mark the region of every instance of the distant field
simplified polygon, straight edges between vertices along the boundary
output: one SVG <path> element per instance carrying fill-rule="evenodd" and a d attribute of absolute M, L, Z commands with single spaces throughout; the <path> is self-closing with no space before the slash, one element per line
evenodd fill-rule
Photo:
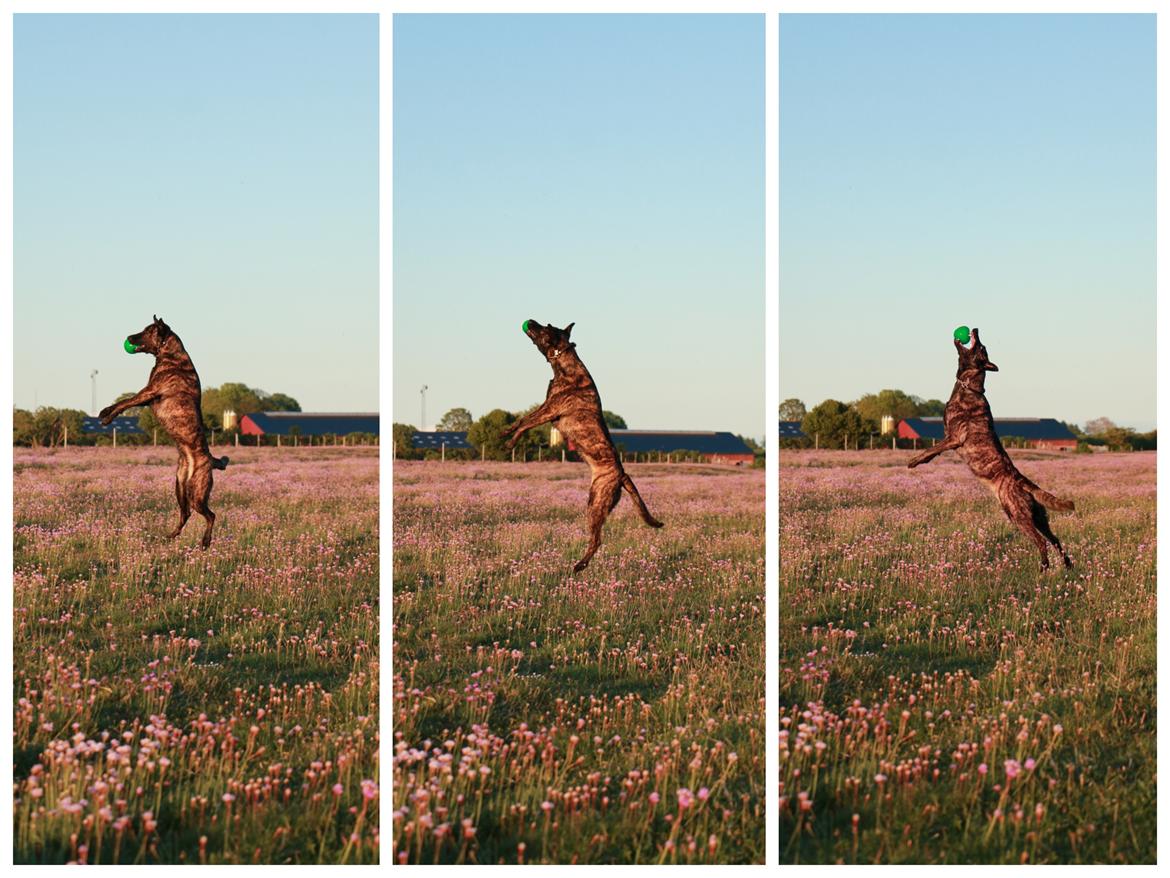
<path fill-rule="evenodd" d="M 781 456 L 781 849 L 783 862 L 1066 863 L 1153 863 L 1156 859 L 1156 633 L 1155 454 L 1068 455 L 1016 452 L 1018 467 L 1043 487 L 1076 503 L 1076 513 L 1052 514 L 1053 527 L 1077 566 L 1041 575 L 1034 546 L 1007 521 L 995 500 L 952 453 L 914 471 L 905 468 L 910 452 L 784 452 Z"/>
<path fill-rule="evenodd" d="M 378 462 L 376 449 L 230 449 L 231 465 L 216 478 L 211 506 L 219 516 L 211 550 L 197 548 L 203 522 L 195 515 L 176 541 L 162 538 L 175 521 L 173 450 L 160 448 L 14 450 L 14 850 L 16 862 L 163 863 L 369 863 L 378 861 Z"/>
<path fill-rule="evenodd" d="M 394 856 L 397 862 L 563 863 L 762 862 L 764 843 L 764 612 L 763 471 L 714 466 L 638 465 L 629 469 L 652 512 L 667 524 L 661 531 L 645 527 L 625 497 L 609 519 L 602 547 L 584 573 L 570 574 L 583 549 L 588 470 L 582 464 L 397 463 L 394 483 Z"/>

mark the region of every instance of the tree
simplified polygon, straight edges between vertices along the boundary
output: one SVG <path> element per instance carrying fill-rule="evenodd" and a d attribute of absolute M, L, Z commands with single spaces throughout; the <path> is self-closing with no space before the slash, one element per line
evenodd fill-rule
<path fill-rule="evenodd" d="M 473 417 L 467 409 L 459 407 L 449 410 L 440 420 L 436 426 L 436 430 L 442 431 L 465 432 L 469 430 L 474 421 Z"/>
<path fill-rule="evenodd" d="M 807 412 L 806 405 L 800 400 L 795 398 L 791 398 L 781 403 L 779 407 L 779 420 L 793 422 L 802 422 Z"/>
<path fill-rule="evenodd" d="M 495 460 L 505 460 L 510 458 L 511 454 L 505 447 L 506 440 L 500 436 L 502 432 L 516 420 L 507 410 L 493 409 L 474 422 L 469 429 L 467 438 L 470 443 L 486 457 Z"/>
<path fill-rule="evenodd" d="M 412 439 L 417 430 L 416 426 L 394 422 L 392 426 L 392 433 L 394 444 L 394 456 L 403 459 L 415 459 L 421 456 L 412 444 Z"/>
<path fill-rule="evenodd" d="M 864 429 L 863 420 L 856 410 L 839 401 L 830 399 L 819 404 L 805 416 L 801 423 L 801 431 L 810 438 L 815 438 L 820 447 L 843 447 L 846 437 L 852 437 L 855 442 Z"/>
<path fill-rule="evenodd" d="M 945 411 L 945 403 L 938 399 L 931 399 L 919 403 L 917 417 L 940 417 L 944 415 Z"/>
<path fill-rule="evenodd" d="M 234 411 L 240 418 L 244 415 L 263 410 L 260 394 L 243 383 L 235 382 L 229 382 L 220 386 L 219 391 L 223 406 L 220 413 L 224 410 Z"/>
<path fill-rule="evenodd" d="M 13 444 L 18 445 L 34 445 L 34 418 L 31 411 L 16 408 L 13 412 Z"/>
<path fill-rule="evenodd" d="M 1085 434 L 1091 436 L 1103 436 L 1110 431 L 1117 429 L 1117 425 L 1106 417 L 1099 417 L 1086 422 L 1084 430 Z"/>
<path fill-rule="evenodd" d="M 294 398 L 284 393 L 275 393 L 266 396 L 262 399 L 265 411 L 294 412 L 302 412 L 299 402 Z"/>
<path fill-rule="evenodd" d="M 885 389 L 876 394 L 866 394 L 854 403 L 853 407 L 860 416 L 869 430 L 880 430 L 883 416 L 892 415 L 896 423 L 906 418 L 920 416 L 920 406 L 912 397 L 900 390 L 894 389 Z"/>
<path fill-rule="evenodd" d="M 627 423 L 623 417 L 607 410 L 603 410 L 602 415 L 607 426 L 611 429 L 628 429 Z"/>

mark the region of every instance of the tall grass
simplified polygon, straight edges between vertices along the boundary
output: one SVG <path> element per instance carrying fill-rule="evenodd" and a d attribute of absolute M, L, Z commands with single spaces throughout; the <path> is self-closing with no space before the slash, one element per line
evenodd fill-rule
<path fill-rule="evenodd" d="M 217 475 L 212 504 L 219 517 L 211 550 L 197 548 L 203 521 L 195 516 L 177 541 L 162 538 L 174 523 L 173 454 L 168 449 L 82 449 L 66 451 L 15 450 L 14 553 L 14 848 L 16 862 L 173 863 L 377 862 L 378 856 L 378 476 L 376 450 L 233 449 L 230 469 Z"/>
<path fill-rule="evenodd" d="M 1019 467 L 1046 489 L 1076 502 L 1076 513 L 1052 515 L 1054 529 L 1074 559 L 1075 569 L 1040 573 L 1036 549 L 1006 519 L 995 500 L 952 454 L 911 472 L 904 452 L 861 453 L 789 452 L 781 456 L 781 845 L 784 862 L 1069 863 L 1150 863 L 1156 861 L 1155 455 L 1061 456 L 1016 452 Z"/>
<path fill-rule="evenodd" d="M 580 576 L 570 571 L 585 546 L 583 517 L 589 474 L 579 465 L 397 463 L 395 470 L 394 585 L 394 855 L 397 862 L 555 863 L 759 862 L 763 859 L 764 677 L 763 472 L 719 467 L 637 466 L 631 471 L 652 512 L 667 524 L 661 531 L 644 527 L 627 499 L 611 515 L 600 552 Z"/>

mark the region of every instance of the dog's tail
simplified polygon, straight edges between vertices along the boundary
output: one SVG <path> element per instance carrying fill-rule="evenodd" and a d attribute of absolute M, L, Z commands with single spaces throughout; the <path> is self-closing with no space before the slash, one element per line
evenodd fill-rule
<path fill-rule="evenodd" d="M 663 527 L 663 523 L 654 518 L 649 511 L 639 493 L 633 481 L 628 474 L 622 473 L 622 486 L 630 495 L 645 523 L 652 527 L 659 528 Z"/>
<path fill-rule="evenodd" d="M 225 470 L 229 463 L 229 459 L 226 455 L 219 458 L 211 457 L 213 468 L 221 470 Z"/>
<path fill-rule="evenodd" d="M 1035 500 L 1047 508 L 1058 511 L 1074 511 L 1075 507 L 1073 502 L 1059 498 L 1031 483 L 1028 487 L 1029 492 Z"/>

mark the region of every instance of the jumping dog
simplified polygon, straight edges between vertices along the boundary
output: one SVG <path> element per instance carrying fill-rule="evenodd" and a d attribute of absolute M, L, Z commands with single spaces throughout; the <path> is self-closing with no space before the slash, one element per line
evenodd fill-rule
<path fill-rule="evenodd" d="M 202 421 L 200 380 L 191 360 L 178 336 L 158 316 L 141 332 L 127 337 L 127 350 L 154 355 L 155 361 L 147 386 L 132 397 L 108 406 L 100 412 L 101 423 L 106 424 L 126 409 L 148 405 L 179 450 L 175 488 L 180 520 L 168 538 L 178 537 L 193 510 L 205 519 L 206 524 L 201 543 L 204 549 L 209 548 L 216 516 L 209 508 L 213 469 L 225 470 L 230 459 L 213 457 L 209 450 Z"/>
<path fill-rule="evenodd" d="M 625 472 L 602 414 L 600 397 L 592 377 L 580 359 L 570 338 L 573 322 L 563 329 L 529 320 L 523 323 L 523 330 L 552 367 L 553 374 L 543 403 L 503 432 L 502 436 L 509 437 L 507 447 L 511 449 L 525 431 L 551 421 L 590 466 L 592 479 L 588 503 L 589 545 L 584 555 L 574 566 L 574 573 L 584 570 L 600 545 L 603 524 L 620 499 L 623 487 L 629 494 L 645 523 L 656 529 L 664 525 L 651 515 L 630 476 Z"/>
<path fill-rule="evenodd" d="M 1047 543 L 1051 543 L 1060 554 L 1066 567 L 1072 567 L 1072 561 L 1051 529 L 1046 508 L 1061 511 L 1073 511 L 1075 504 L 1046 492 L 1018 471 L 1005 451 L 996 433 L 990 407 L 985 395 L 985 373 L 999 370 L 989 359 L 986 349 L 979 339 L 978 329 L 973 329 L 971 347 L 964 346 L 957 338 L 954 342 L 959 358 L 956 383 L 944 411 L 944 438 L 941 443 L 915 456 L 907 465 L 912 468 L 929 461 L 949 450 L 956 450 L 972 472 L 992 489 L 1010 521 L 1031 538 L 1039 550 L 1042 570 L 1049 567 Z"/>

